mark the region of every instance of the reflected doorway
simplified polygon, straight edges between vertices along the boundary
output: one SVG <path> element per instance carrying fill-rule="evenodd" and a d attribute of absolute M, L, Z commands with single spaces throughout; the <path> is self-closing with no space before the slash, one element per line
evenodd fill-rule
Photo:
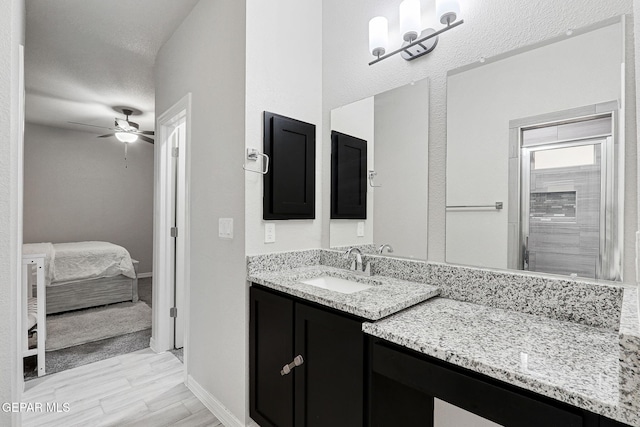
<path fill-rule="evenodd" d="M 616 200 L 615 195 L 616 181 L 614 171 L 615 150 L 613 134 L 613 114 L 580 119 L 520 129 L 520 141 L 521 176 L 520 183 L 520 217 L 519 268 L 524 270 L 596 279 L 621 280 L 620 256 L 616 243 Z"/>

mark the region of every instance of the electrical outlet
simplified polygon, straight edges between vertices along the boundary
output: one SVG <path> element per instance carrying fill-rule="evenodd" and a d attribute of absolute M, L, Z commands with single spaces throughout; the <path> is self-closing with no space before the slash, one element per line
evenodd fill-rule
<path fill-rule="evenodd" d="M 233 239 L 233 218 L 219 218 L 219 238 L 224 239 Z"/>
<path fill-rule="evenodd" d="M 363 222 L 358 222 L 357 225 L 357 237 L 364 237 L 365 235 L 365 223 Z"/>
<path fill-rule="evenodd" d="M 265 223 L 265 231 L 264 242 L 267 243 L 274 243 L 276 240 L 276 236 L 275 223 Z"/>

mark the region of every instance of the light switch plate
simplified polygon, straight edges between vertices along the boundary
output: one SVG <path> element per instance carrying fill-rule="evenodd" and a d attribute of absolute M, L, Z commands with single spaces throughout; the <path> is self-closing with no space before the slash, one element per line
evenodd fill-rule
<path fill-rule="evenodd" d="M 276 236 L 275 223 L 265 223 L 265 231 L 264 242 L 267 243 L 274 243 L 276 240 Z"/>
<path fill-rule="evenodd" d="M 219 218 L 219 238 L 224 239 L 233 239 L 233 218 Z"/>
<path fill-rule="evenodd" d="M 365 233 L 365 223 L 363 222 L 358 222 L 357 225 L 357 237 L 364 237 Z"/>

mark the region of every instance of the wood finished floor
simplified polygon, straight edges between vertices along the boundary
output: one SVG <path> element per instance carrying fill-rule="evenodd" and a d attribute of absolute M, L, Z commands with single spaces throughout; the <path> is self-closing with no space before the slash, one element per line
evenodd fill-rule
<path fill-rule="evenodd" d="M 57 413 L 36 412 L 23 414 L 23 427 L 42 426 L 50 427 L 138 426 L 150 427 L 177 426 L 182 427 L 223 426 L 191 392 L 183 383 L 183 364 L 170 352 L 158 354 L 147 348 L 136 352 L 93 363 L 30 381 L 26 385 L 23 401 L 46 405 L 46 402 L 69 403 L 70 411 Z"/>

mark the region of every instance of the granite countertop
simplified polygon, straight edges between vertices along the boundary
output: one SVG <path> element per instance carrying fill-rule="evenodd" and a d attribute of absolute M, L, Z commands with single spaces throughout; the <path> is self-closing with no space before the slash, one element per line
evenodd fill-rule
<path fill-rule="evenodd" d="M 266 271 L 249 274 L 247 280 L 275 290 L 279 291 L 369 320 L 377 320 L 439 295 L 439 287 L 382 276 L 362 276 L 352 273 L 348 270 L 319 265 L 277 271 Z M 322 276 L 328 276 L 342 278 L 373 285 L 371 288 L 350 294 L 341 293 L 302 283 L 299 281 Z"/>
<path fill-rule="evenodd" d="M 363 332 L 485 375 L 634 426 L 640 426 L 640 401 L 622 391 L 619 338 L 615 331 L 443 298 L 436 298 L 374 323 L 363 323 Z"/>

